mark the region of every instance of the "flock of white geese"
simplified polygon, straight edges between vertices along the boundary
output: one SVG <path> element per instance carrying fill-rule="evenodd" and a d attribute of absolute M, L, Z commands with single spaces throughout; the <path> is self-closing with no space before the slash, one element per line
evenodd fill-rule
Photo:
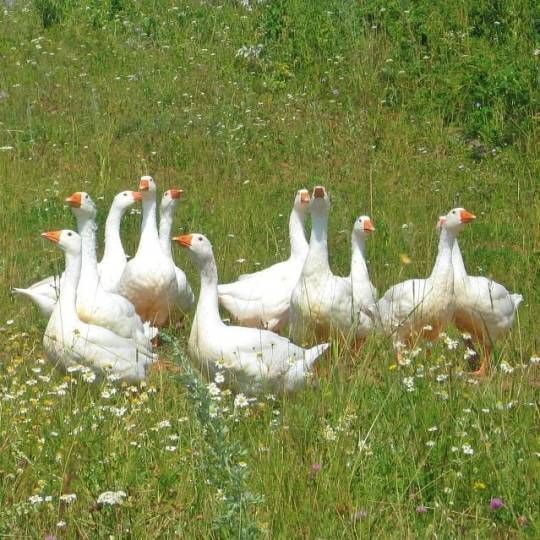
<path fill-rule="evenodd" d="M 220 372 L 229 387 L 251 393 L 266 390 L 289 392 L 303 387 L 318 360 L 328 348 L 330 336 L 340 336 L 357 348 L 369 333 L 379 330 L 391 338 L 400 364 L 419 339 L 434 340 L 451 323 L 469 336 L 483 357 L 476 375 L 485 375 L 494 343 L 510 330 L 522 297 L 490 279 L 467 274 L 457 240 L 458 234 L 476 217 L 463 208 L 455 208 L 440 218 L 437 225 L 440 235 L 437 254 L 431 275 L 424 279 L 411 279 L 393 286 L 379 299 L 369 276 L 365 255 L 365 242 L 375 229 L 369 216 L 360 216 L 353 225 L 351 270 L 349 276 L 335 276 L 329 267 L 327 238 L 330 201 L 324 186 L 315 187 L 311 196 L 305 188 L 297 192 L 289 222 L 290 258 L 258 272 L 240 276 L 235 283 L 220 284 L 211 242 L 201 233 L 176 236 L 172 240 L 188 251 L 200 274 L 201 286 L 197 302 L 184 272 L 175 264 L 171 247 L 171 231 L 175 211 L 183 190 L 170 189 L 162 196 L 159 227 L 157 221 L 156 185 L 151 176 L 142 176 L 138 191 L 123 191 L 114 198 L 106 223 L 103 260 L 97 262 L 96 207 L 88 193 L 78 192 L 65 199 L 76 218 L 78 233 L 68 229 L 45 232 L 41 235 L 59 246 L 65 252 L 65 269 L 61 276 L 51 276 L 27 288 L 13 290 L 32 299 L 48 319 L 43 342 L 48 359 L 61 369 L 82 365 L 92 369 L 98 375 L 108 374 L 119 380 L 134 382 L 144 379 L 151 365 L 158 362 L 156 340 L 159 329 L 196 307 L 187 350 L 193 362 L 209 378 Z M 136 256 L 127 260 L 120 236 L 120 222 L 127 209 L 137 201 L 142 201 L 142 227 Z M 226 325 L 220 316 L 219 304 L 228 311 L 237 325 Z M 309 243 L 304 229 L 308 214 L 312 224 Z M 283 336 L 288 326 L 290 339 Z"/>

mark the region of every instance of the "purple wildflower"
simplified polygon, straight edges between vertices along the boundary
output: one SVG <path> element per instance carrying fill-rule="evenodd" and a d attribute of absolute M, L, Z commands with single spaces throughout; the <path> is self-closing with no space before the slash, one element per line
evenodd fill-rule
<path fill-rule="evenodd" d="M 428 513 L 427 512 L 428 510 L 426 506 L 422 504 L 416 507 L 416 512 L 420 514 Z"/>
<path fill-rule="evenodd" d="M 503 500 L 500 498 L 493 498 L 490 502 L 490 508 L 495 511 L 502 509 L 505 505 Z"/>

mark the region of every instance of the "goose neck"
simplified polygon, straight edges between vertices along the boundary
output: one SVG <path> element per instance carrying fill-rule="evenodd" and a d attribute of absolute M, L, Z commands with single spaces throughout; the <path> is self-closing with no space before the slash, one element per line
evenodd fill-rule
<path fill-rule="evenodd" d="M 76 254 L 77 255 L 66 252 L 65 257 L 65 270 L 59 297 L 59 308 L 63 317 L 77 318 L 76 304 L 77 292 L 77 287 L 80 279 L 81 271 L 81 261 L 82 261 L 80 253 Z"/>
<path fill-rule="evenodd" d="M 196 317 L 198 321 L 202 321 L 205 326 L 218 326 L 223 325 L 219 312 L 218 301 L 218 278 L 217 267 L 214 259 L 205 262 L 205 263 L 200 269 L 201 287 L 196 312 Z"/>
<path fill-rule="evenodd" d="M 150 249 L 154 249 L 156 244 L 159 242 L 159 237 L 156 222 L 156 198 L 154 192 L 143 197 L 142 207 L 143 205 L 143 215 L 140 240 L 138 250 L 150 248 Z"/>
<path fill-rule="evenodd" d="M 328 213 L 324 212 L 325 213 L 312 213 L 312 229 L 310 239 L 308 256 L 305 262 L 311 266 L 316 265 L 319 269 L 320 267 L 329 268 L 328 257 L 327 232 L 328 226 Z"/>
<path fill-rule="evenodd" d="M 120 235 L 120 224 L 124 213 L 125 212 L 113 206 L 108 215 L 105 226 L 105 244 L 102 261 L 112 260 L 119 258 L 125 259 L 126 258 Z"/>
<path fill-rule="evenodd" d="M 161 211 L 159 230 L 159 239 L 161 247 L 163 251 L 167 256 L 172 258 L 172 252 L 170 236 L 173 220 L 173 213 L 170 208 L 166 208 Z"/>
<path fill-rule="evenodd" d="M 308 245 L 305 234 L 305 213 L 294 207 L 290 215 L 289 224 L 290 250 L 290 255 L 292 259 L 299 258 L 305 258 L 308 250 Z"/>
<path fill-rule="evenodd" d="M 360 279 L 365 279 L 368 275 L 368 269 L 365 257 L 365 239 L 362 237 L 357 237 L 353 231 L 351 245 L 352 254 L 351 261 L 351 277 L 353 281 Z"/>
<path fill-rule="evenodd" d="M 462 256 L 462 254 L 456 238 L 452 250 L 452 263 L 455 281 L 460 281 L 467 277 L 467 273 Z"/>
<path fill-rule="evenodd" d="M 455 233 L 453 233 L 444 228 L 443 229 L 440 236 L 437 257 L 430 277 L 432 278 L 434 288 L 441 288 L 441 292 L 453 291 L 453 279 L 454 279 L 452 263 L 452 253 L 453 247 L 456 237 Z"/>
<path fill-rule="evenodd" d="M 97 265 L 96 248 L 96 234 L 97 226 L 94 219 L 89 217 L 78 217 L 78 228 L 81 239 L 81 250 L 82 258 L 80 279 L 87 285 L 93 286 L 97 285 L 98 279 Z"/>

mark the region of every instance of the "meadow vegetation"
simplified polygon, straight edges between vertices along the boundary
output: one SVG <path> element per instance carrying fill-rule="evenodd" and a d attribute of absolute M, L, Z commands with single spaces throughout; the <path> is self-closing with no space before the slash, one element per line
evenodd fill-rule
<path fill-rule="evenodd" d="M 538 143 L 540 8 L 531 0 L 469 0 L 462 2 L 248 0 L 234 1 L 33 0 L 17 2 L 0 12 L 0 229 L 0 535 L 7 538 L 169 538 L 299 538 L 538 537 L 539 450 L 538 445 L 540 209 Z M 263 395 L 255 400 L 204 384 L 190 368 L 185 352 L 190 320 L 168 332 L 162 355 L 180 365 L 179 372 L 154 372 L 141 388 L 94 381 L 90 373 L 57 374 L 44 360 L 41 341 L 46 323 L 31 303 L 11 296 L 10 287 L 27 285 L 62 268 L 62 253 L 40 239 L 39 232 L 76 226 L 62 200 L 74 191 L 87 190 L 99 206 L 100 231 L 114 193 L 137 187 L 140 174 L 152 174 L 160 188 L 182 187 L 185 191 L 173 232 L 204 232 L 212 242 L 223 282 L 288 256 L 287 218 L 296 189 L 323 183 L 331 194 L 330 262 L 336 273 L 348 274 L 353 218 L 368 213 L 377 228 L 368 245 L 371 278 L 381 293 L 400 280 L 429 274 L 435 256 L 437 216 L 462 205 L 479 217 L 459 238 L 469 274 L 490 276 L 525 297 L 512 332 L 496 349 L 493 371 L 484 382 L 471 377 L 460 335 L 451 329 L 429 354 L 421 342 L 405 368 L 398 368 L 389 341 L 372 335 L 358 355 L 337 343 L 323 361 L 314 387 L 290 397 Z M 134 210 L 122 224 L 127 253 L 135 253 L 141 216 Z M 196 289 L 199 279 L 187 257 L 175 254 Z"/>

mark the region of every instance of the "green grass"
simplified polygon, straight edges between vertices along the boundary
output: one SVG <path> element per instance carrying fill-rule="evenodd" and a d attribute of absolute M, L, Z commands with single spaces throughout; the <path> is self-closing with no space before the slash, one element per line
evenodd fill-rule
<path fill-rule="evenodd" d="M 528 366 L 530 357 L 539 355 L 540 163 L 538 159 L 538 9 L 534 2 L 464 2 L 446 6 L 425 2 L 308 2 L 273 0 L 248 11 L 235 2 L 87 2 L 40 0 L 0 13 L 0 173 L 3 180 L 0 201 L 0 336 L 0 536 L 42 538 L 49 534 L 67 538 L 225 537 L 314 538 L 495 537 L 538 536 L 538 367 Z M 469 273 L 490 276 L 525 296 L 513 331 L 497 348 L 493 373 L 479 385 L 468 382 L 462 347 L 449 351 L 442 340 L 429 357 L 423 350 L 409 368 L 396 369 L 390 343 L 374 335 L 357 357 L 337 345 L 325 359 L 316 388 L 276 401 L 263 396 L 245 409 L 233 409 L 232 398 L 224 395 L 216 419 L 207 415 L 214 405 L 204 388 L 191 381 L 184 354 L 168 344 L 162 354 L 184 364 L 182 374 L 154 373 L 142 389 L 120 387 L 113 396 L 108 384 L 88 385 L 77 375 L 62 377 L 43 362 L 41 339 L 46 323 L 28 302 L 10 295 L 11 286 L 23 286 L 63 268 L 61 253 L 38 238 L 41 231 L 76 226 L 62 200 L 75 190 L 87 190 L 98 203 L 102 226 L 110 199 L 119 190 L 136 188 L 139 175 L 151 172 L 161 189 L 177 185 L 187 192 L 173 231 L 202 231 L 212 240 L 223 282 L 283 258 L 288 252 L 287 219 L 295 190 L 323 183 L 331 193 L 330 256 L 335 273 L 348 273 L 350 232 L 355 216 L 370 213 L 377 229 L 368 246 L 371 276 L 380 293 L 399 280 L 429 274 L 436 253 L 436 217 L 460 204 L 479 217 L 459 238 Z M 136 249 L 140 217 L 127 215 L 122 229 L 128 254 Z M 106 490 L 124 490 L 128 496 L 122 507 L 98 508 L 96 498 Z M 235 56 L 241 46 L 263 44 L 259 59 Z M 199 280 L 186 256 L 176 256 L 195 287 Z M 190 321 L 183 330 L 171 331 L 184 351 Z M 78 499 L 69 506 L 58 501 L 61 493 L 75 493 Z M 494 496 L 505 500 L 505 508 L 495 512 L 488 507 Z M 52 501 L 33 506 L 28 497 L 51 495 Z M 415 391 L 407 392 L 402 379 L 415 375 Z M 504 359 L 515 371 L 505 375 L 498 366 Z M 464 454 L 462 445 L 471 445 L 474 455 Z"/>

